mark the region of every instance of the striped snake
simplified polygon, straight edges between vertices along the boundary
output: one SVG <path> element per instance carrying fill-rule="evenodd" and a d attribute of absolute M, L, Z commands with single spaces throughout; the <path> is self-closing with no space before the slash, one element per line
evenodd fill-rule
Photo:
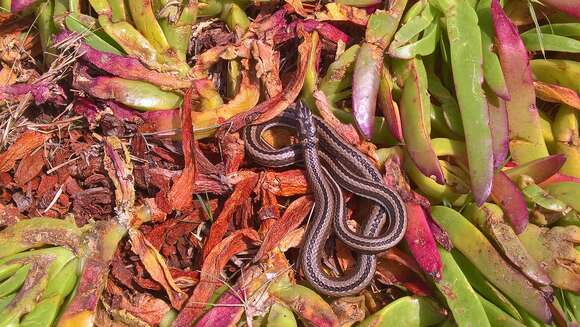
<path fill-rule="evenodd" d="M 327 123 L 312 114 L 301 102 L 294 110 L 288 110 L 274 119 L 259 125 L 251 125 L 245 128 L 243 134 L 247 151 L 256 163 L 269 167 L 286 167 L 300 162 L 304 164 L 308 181 L 313 193 L 315 204 L 312 219 L 309 225 L 304 246 L 302 250 L 301 260 L 306 278 L 321 293 L 334 296 L 342 296 L 358 293 L 372 281 L 376 267 L 376 259 L 374 254 L 384 251 L 394 246 L 403 238 L 406 228 L 407 218 L 404 204 L 399 195 L 384 184 L 380 173 L 376 168 L 360 151 L 343 141 Z M 332 232 L 345 244 L 357 253 L 355 269 L 340 277 L 330 277 L 324 272 L 321 261 L 325 243 Z M 372 201 L 369 217 L 363 226 L 362 233 L 357 233 L 348 228 L 344 199 L 341 187 L 348 191 Z M 275 149 L 262 139 L 262 134 L 268 129 L 281 126 L 297 129 L 300 143 L 279 149 Z M 388 221 L 386 232 L 381 232 Z"/>

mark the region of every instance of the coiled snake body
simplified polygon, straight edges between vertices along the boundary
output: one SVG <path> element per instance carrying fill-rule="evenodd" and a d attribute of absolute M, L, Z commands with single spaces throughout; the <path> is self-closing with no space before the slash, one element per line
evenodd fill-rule
<path fill-rule="evenodd" d="M 357 293 L 368 286 L 374 276 L 376 265 L 375 253 L 384 251 L 396 245 L 403 237 L 406 229 L 407 219 L 404 203 L 396 192 L 383 184 L 380 173 L 370 161 L 354 147 L 346 143 L 321 119 L 313 116 L 303 104 L 299 103 L 295 110 L 289 109 L 277 118 L 260 125 L 247 126 L 243 132 L 247 153 L 259 164 L 270 167 L 283 167 L 303 162 L 309 184 L 312 190 L 315 202 L 314 211 L 307 232 L 304 247 L 302 248 L 301 261 L 306 278 L 319 292 L 334 296 L 343 296 Z M 340 277 L 331 277 L 324 272 L 321 261 L 325 243 L 333 231 L 340 240 L 357 253 L 355 268 Z M 372 201 L 370 214 L 360 234 L 354 232 L 348 227 L 342 188 Z M 274 149 L 261 138 L 262 133 L 271 128 L 281 126 L 297 129 L 300 143 L 280 149 Z M 385 233 L 380 232 L 388 221 Z"/>

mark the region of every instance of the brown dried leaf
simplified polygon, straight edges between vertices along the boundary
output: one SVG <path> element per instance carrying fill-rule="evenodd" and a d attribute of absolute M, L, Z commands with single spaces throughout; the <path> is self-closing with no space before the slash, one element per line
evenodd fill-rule
<path fill-rule="evenodd" d="M 344 297 L 334 300 L 331 304 L 332 309 L 336 314 L 338 318 L 340 326 L 351 326 L 354 324 L 363 320 L 368 312 L 365 303 L 365 299 L 364 295 L 353 297 Z"/>
<path fill-rule="evenodd" d="M 42 170 L 44 166 L 44 151 L 36 151 L 31 155 L 26 157 L 21 160 L 16 170 L 14 177 L 15 181 L 18 185 L 22 187 L 28 182 L 38 175 Z"/>
<path fill-rule="evenodd" d="M 313 43 L 311 35 L 307 33 L 300 32 L 304 40 L 298 48 L 299 58 L 298 66 L 295 74 L 293 78 L 288 84 L 284 91 L 259 104 L 250 110 L 236 115 L 223 124 L 218 134 L 224 134 L 237 131 L 251 122 L 258 124 L 268 121 L 275 117 L 285 110 L 289 105 L 293 103 L 299 94 L 304 82 L 308 59 L 309 54 Z"/>
<path fill-rule="evenodd" d="M 115 199 L 115 207 L 116 221 L 126 228 L 129 226 L 138 226 L 142 223 L 134 213 L 134 207 L 136 194 L 135 192 L 132 161 L 127 147 L 122 143 L 118 137 L 114 136 L 107 136 L 104 141 L 104 150 L 105 154 L 103 160 L 103 164 L 108 174 L 114 185 Z M 106 180 L 104 176 L 95 176 L 100 180 Z M 106 185 L 109 186 L 103 189 L 110 192 L 110 186 Z"/>
<path fill-rule="evenodd" d="M 285 211 L 282 217 L 276 221 L 268 231 L 260 248 L 254 259 L 254 263 L 260 260 L 260 259 L 274 248 L 280 244 L 280 242 L 298 227 L 308 215 L 314 204 L 313 199 L 309 196 L 302 196 L 291 203 Z"/>
<path fill-rule="evenodd" d="M 115 316 L 119 316 L 126 313 L 141 320 L 142 321 L 151 325 L 158 325 L 166 314 L 171 308 L 165 301 L 154 297 L 146 293 L 137 293 L 127 292 L 122 288 L 117 286 L 113 283 L 109 282 L 107 286 L 107 291 L 112 297 L 111 310 Z"/>
<path fill-rule="evenodd" d="M 332 112 L 326 96 L 322 91 L 316 90 L 313 94 L 318 109 L 322 118 L 348 143 L 354 146 L 358 146 L 362 140 L 356 129 L 353 125 L 340 122 Z"/>
<path fill-rule="evenodd" d="M 182 306 L 186 299 L 186 294 L 177 287 L 165 262 L 165 260 L 147 239 L 143 237 L 142 233 L 137 230 L 131 229 L 129 232 L 133 252 L 139 255 L 140 258 L 147 271 L 153 279 L 162 285 L 169 297 L 173 307 L 178 309 Z"/>
<path fill-rule="evenodd" d="M 182 146 L 184 157 L 185 167 L 182 173 L 172 187 L 168 195 L 168 198 L 172 207 L 173 208 L 179 211 L 184 211 L 192 208 L 193 204 L 193 200 L 192 198 L 195 186 L 196 176 L 196 159 L 194 147 L 196 147 L 194 138 L 192 122 L 192 109 L 191 105 L 193 89 L 189 89 L 185 94 L 182 109 Z"/>
<path fill-rule="evenodd" d="M 366 26 L 368 21 L 369 17 L 365 9 L 353 7 L 346 5 L 334 3 L 326 4 L 326 11 L 322 11 L 315 13 L 317 19 L 323 21 L 327 20 L 334 21 L 348 21 L 361 26 Z"/>
<path fill-rule="evenodd" d="M 308 183 L 304 171 L 299 169 L 294 169 L 281 172 L 268 171 L 263 176 L 261 187 L 266 190 L 277 196 L 282 196 L 286 197 L 290 196 L 303 195 L 309 192 Z"/>
<path fill-rule="evenodd" d="M 200 281 L 194 290 L 188 301 L 176 318 L 172 325 L 174 327 L 189 327 L 194 321 L 200 317 L 207 302 L 213 293 L 222 283 L 220 280 L 220 272 L 233 255 L 246 250 L 250 247 L 250 243 L 256 242 L 259 237 L 256 231 L 252 229 L 242 229 L 236 231 L 216 245 L 206 257 L 201 270 Z"/>
<path fill-rule="evenodd" d="M 271 97 L 281 93 L 283 88 L 279 70 L 280 64 L 280 53 L 271 46 L 259 40 L 252 42 L 251 51 L 253 57 L 256 61 L 256 76 L 261 79 L 265 86 L 269 96 Z"/>
<path fill-rule="evenodd" d="M 7 172 L 14 168 L 16 161 L 21 159 L 27 156 L 44 143 L 50 136 L 47 134 L 40 133 L 35 131 L 27 131 L 20 136 L 6 151 L 0 154 L 0 172 Z"/>
<path fill-rule="evenodd" d="M 20 214 L 17 208 L 10 206 L 5 206 L 0 203 L 0 227 L 10 226 L 13 225 L 22 219 L 26 218 Z"/>
<path fill-rule="evenodd" d="M 552 102 L 566 104 L 579 110 L 580 110 L 580 98 L 577 92 L 571 89 L 562 86 L 551 84 L 546 83 L 539 81 L 534 81 L 534 87 L 536 92 L 536 96 L 541 99 L 548 102 Z"/>
<path fill-rule="evenodd" d="M 234 191 L 225 203 L 223 208 L 219 215 L 212 225 L 203 250 L 203 257 L 206 261 L 208 256 L 214 248 L 222 239 L 226 233 L 230 222 L 234 214 L 244 203 L 246 199 L 248 199 L 258 180 L 258 175 L 254 175 L 243 180 L 237 184 Z"/>

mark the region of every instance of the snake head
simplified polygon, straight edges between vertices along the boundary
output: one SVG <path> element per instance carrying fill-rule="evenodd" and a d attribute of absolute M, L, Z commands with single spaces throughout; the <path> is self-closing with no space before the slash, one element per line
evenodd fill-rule
<path fill-rule="evenodd" d="M 304 146 L 316 146 L 318 141 L 316 127 L 311 111 L 300 101 L 296 107 L 296 117 L 299 124 L 298 129 L 299 138 L 301 142 Z"/>

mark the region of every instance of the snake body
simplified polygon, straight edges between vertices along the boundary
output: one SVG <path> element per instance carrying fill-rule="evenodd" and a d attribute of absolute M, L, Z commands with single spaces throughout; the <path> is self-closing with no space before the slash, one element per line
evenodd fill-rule
<path fill-rule="evenodd" d="M 319 291 L 327 295 L 342 296 L 356 293 L 368 286 L 374 275 L 376 264 L 374 253 L 383 251 L 397 244 L 404 235 L 407 221 L 404 203 L 398 194 L 383 184 L 380 173 L 370 161 L 354 147 L 346 143 L 321 119 L 312 115 L 307 108 L 300 103 L 293 114 L 290 109 L 271 121 L 258 125 L 251 125 L 244 130 L 244 138 L 248 154 L 259 164 L 270 167 L 283 167 L 303 162 L 308 180 L 315 199 L 315 207 L 312 220 L 309 226 L 301 258 L 306 278 Z M 356 268 L 339 278 L 329 277 L 322 271 L 321 260 L 325 243 L 333 230 L 340 240 L 358 253 Z M 344 202 L 341 186 L 351 192 L 372 201 L 369 217 L 363 227 L 362 234 L 356 233 L 348 227 L 344 207 Z M 280 126 L 298 129 L 300 143 L 280 149 L 274 149 L 261 138 L 262 133 L 271 128 Z M 384 233 L 380 234 L 387 221 L 389 225 Z"/>

